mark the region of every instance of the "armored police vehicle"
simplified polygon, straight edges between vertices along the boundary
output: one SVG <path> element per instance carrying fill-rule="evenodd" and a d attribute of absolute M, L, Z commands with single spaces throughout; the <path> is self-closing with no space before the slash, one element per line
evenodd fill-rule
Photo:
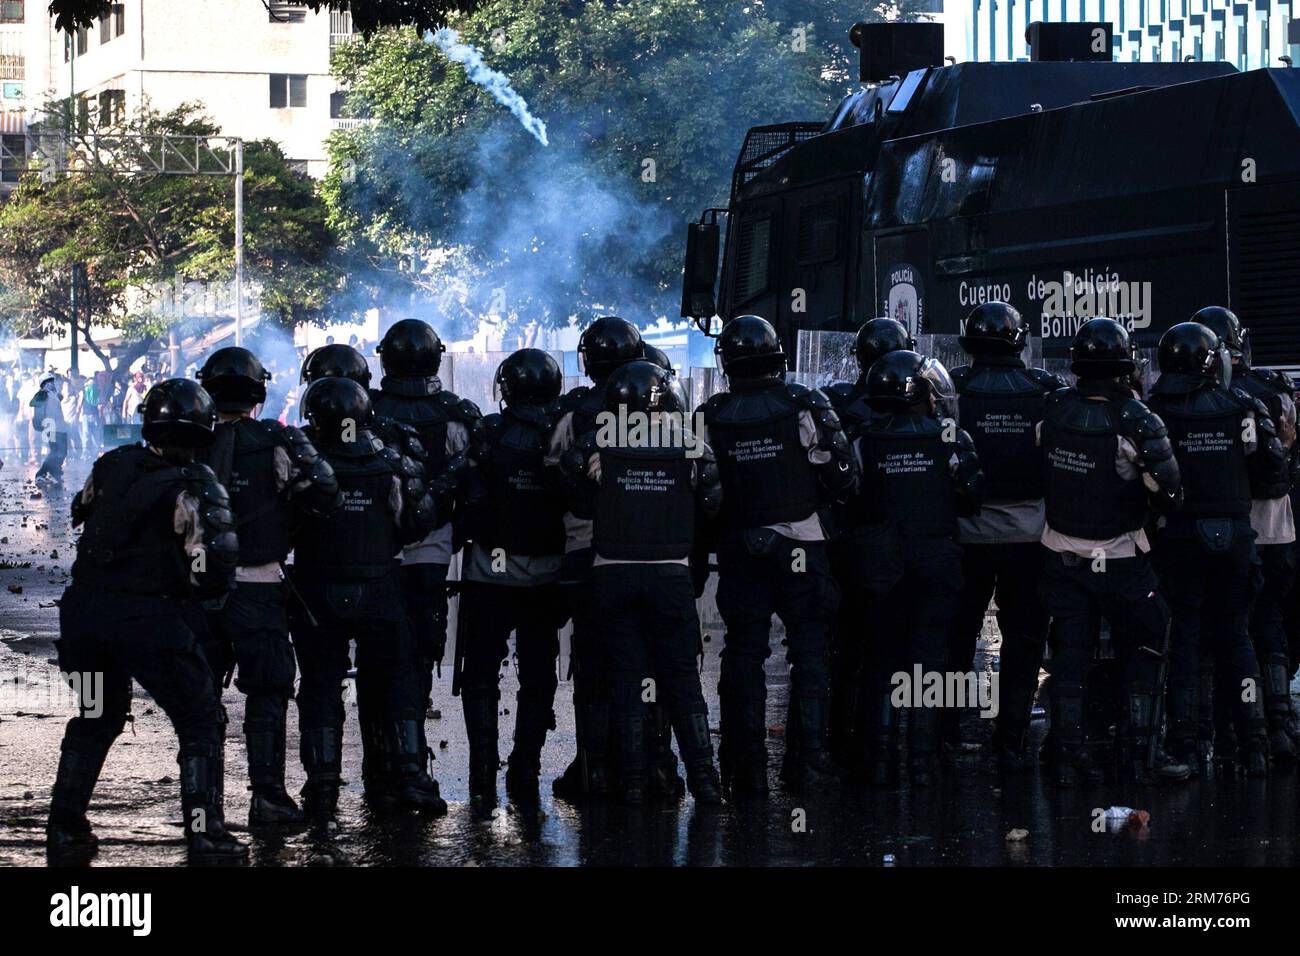
<path fill-rule="evenodd" d="M 799 329 L 849 331 L 878 314 L 897 318 L 916 332 L 951 334 L 973 306 L 990 299 L 1011 302 L 1033 323 L 1047 355 L 1061 355 L 1079 324 L 1098 314 L 1123 319 L 1143 347 L 1153 347 L 1161 332 L 1208 304 L 1227 304 L 1250 328 L 1257 365 L 1300 367 L 1300 129 L 1300 70 L 1262 69 L 1244 73 L 1222 62 L 1114 62 L 1109 23 L 1034 23 L 1028 31 L 1031 61 L 944 64 L 941 24 L 859 24 L 852 31 L 865 88 L 847 95 L 826 123 L 787 123 L 750 129 L 735 165 L 729 206 L 707 211 L 689 231 L 682 314 L 698 320 L 755 312 L 774 322 L 792 354 Z M 722 215 L 728 218 L 725 245 L 720 242 Z M 721 284 L 714 295 L 721 252 Z"/>

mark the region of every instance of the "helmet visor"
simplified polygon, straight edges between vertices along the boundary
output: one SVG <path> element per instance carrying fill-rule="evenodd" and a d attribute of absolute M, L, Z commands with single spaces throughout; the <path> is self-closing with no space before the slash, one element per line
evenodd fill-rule
<path fill-rule="evenodd" d="M 927 382 L 936 405 L 936 410 L 944 417 L 956 419 L 958 415 L 958 399 L 955 387 L 947 368 L 937 359 L 927 358 L 922 365 L 920 371 L 920 378 Z"/>

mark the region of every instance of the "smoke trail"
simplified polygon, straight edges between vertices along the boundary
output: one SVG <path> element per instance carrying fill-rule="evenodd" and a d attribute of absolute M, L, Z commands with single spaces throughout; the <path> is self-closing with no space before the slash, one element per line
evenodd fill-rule
<path fill-rule="evenodd" d="M 474 47 L 460 42 L 458 31 L 445 27 L 426 35 L 426 42 L 431 42 L 438 46 L 449 59 L 462 64 L 470 80 L 485 90 L 512 113 L 529 132 L 543 145 L 548 145 L 547 130 L 544 122 L 530 112 L 524 99 L 513 89 L 507 76 L 487 66 L 479 52 Z"/>

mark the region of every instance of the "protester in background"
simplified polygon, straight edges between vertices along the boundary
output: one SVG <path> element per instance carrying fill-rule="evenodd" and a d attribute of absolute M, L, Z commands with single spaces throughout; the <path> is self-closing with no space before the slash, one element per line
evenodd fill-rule
<path fill-rule="evenodd" d="M 38 390 L 30 401 L 33 417 L 33 424 L 37 434 L 36 445 L 44 442 L 48 449 L 48 454 L 35 476 L 36 482 L 61 483 L 63 466 L 68 450 L 68 436 L 67 425 L 64 419 L 60 391 L 60 381 L 57 375 L 48 374 L 40 380 Z"/>
<path fill-rule="evenodd" d="M 138 371 L 133 374 L 131 383 L 127 386 L 121 407 L 122 419 L 127 424 L 134 422 L 140 404 L 146 391 L 146 383 L 143 371 Z"/>
<path fill-rule="evenodd" d="M 69 451 L 78 458 L 84 457 L 84 448 L 81 429 L 82 411 L 82 376 L 76 372 L 69 372 L 68 377 L 63 381 L 61 402 L 63 415 L 67 428 Z"/>

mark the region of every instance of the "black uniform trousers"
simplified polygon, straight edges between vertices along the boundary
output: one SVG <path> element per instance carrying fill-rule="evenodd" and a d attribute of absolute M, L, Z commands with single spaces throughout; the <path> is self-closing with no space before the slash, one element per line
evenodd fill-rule
<path fill-rule="evenodd" d="M 341 692 L 349 667 L 349 641 L 356 641 L 358 707 L 383 721 L 422 720 L 424 705 L 416 672 L 416 649 L 410 631 L 400 577 L 395 569 L 382 577 L 358 581 L 323 580 L 298 570 L 292 578 L 315 619 L 314 625 L 300 607 L 290 605 L 290 621 L 301 674 L 297 700 L 302 732 L 343 727 L 345 714 Z"/>
<path fill-rule="evenodd" d="M 509 653 L 508 638 L 514 632 L 519 681 L 519 701 L 529 700 L 550 710 L 558 684 L 556 664 L 559 653 L 558 629 L 564 616 L 558 585 L 553 583 L 519 586 L 463 581 L 461 585 L 459 613 L 466 618 L 457 631 L 466 634 L 468 642 L 463 654 L 462 687 L 466 696 L 485 695 L 497 700 L 500 668 Z"/>
<path fill-rule="evenodd" d="M 135 596 L 88 588 L 74 583 L 65 592 L 60 605 L 61 636 L 57 643 L 58 666 L 65 675 L 77 675 L 81 685 L 78 716 L 69 720 L 62 747 L 101 759 L 124 728 L 130 712 L 133 679 L 141 685 L 170 719 L 176 731 L 181 756 L 221 756 L 225 718 L 210 669 L 190 624 L 190 610 L 178 599 L 159 596 Z"/>
<path fill-rule="evenodd" d="M 959 671 L 971 670 L 989 601 L 996 596 L 997 618 L 1002 640 L 999 665 L 999 727 L 1015 739 L 1027 730 L 1047 633 L 1047 615 L 1039 596 L 1039 581 L 1048 553 L 1038 541 L 1001 544 L 971 543 L 962 545 L 962 589 L 951 629 L 948 648 L 948 668 Z"/>
<path fill-rule="evenodd" d="M 1285 620 L 1286 608 L 1294 583 L 1296 572 L 1296 560 L 1294 544 L 1271 544 L 1256 547 L 1259 563 L 1256 576 L 1256 595 L 1250 619 L 1250 633 L 1261 666 L 1271 657 L 1282 659 L 1290 656 Z"/>
<path fill-rule="evenodd" d="M 209 608 L 205 614 L 206 631 L 201 644 L 220 688 L 226 676 L 236 669 L 235 685 L 247 698 L 245 705 L 245 729 L 254 729 L 283 722 L 288 700 L 293 697 L 296 666 L 293 646 L 290 640 L 284 584 L 274 582 L 257 583 L 239 582 L 218 607 Z"/>
<path fill-rule="evenodd" d="M 1238 730 L 1244 741 L 1246 709 L 1238 706 L 1247 681 L 1252 681 L 1255 699 L 1260 700 L 1259 669 L 1250 637 L 1250 621 L 1258 564 L 1254 542 L 1255 533 L 1246 520 L 1210 519 L 1231 530 L 1215 550 L 1196 532 L 1197 522 L 1191 518 L 1173 521 L 1162 530 L 1156 547 L 1163 586 L 1172 608 L 1169 691 L 1170 738 L 1179 754 L 1193 748 L 1196 735 L 1202 659 L 1213 658 L 1215 684 L 1224 688 L 1223 703 L 1232 698 Z"/>
<path fill-rule="evenodd" d="M 1139 551 L 1130 558 L 1103 558 L 1048 551 L 1040 583 L 1042 602 L 1050 616 L 1048 641 L 1052 652 L 1053 728 L 1059 743 L 1072 746 L 1082 742 L 1086 677 L 1089 671 L 1102 617 L 1110 621 L 1112 641 L 1122 684 L 1132 694 L 1151 695 L 1158 693 L 1161 658 L 1171 615 L 1149 559 Z M 1069 702 L 1070 714 L 1062 709 Z"/>
<path fill-rule="evenodd" d="M 436 563 L 417 563 L 401 565 L 401 579 L 406 601 L 410 630 L 418 657 L 420 672 L 418 676 L 419 687 L 425 701 L 429 700 L 435 666 L 443 659 L 446 641 L 448 613 L 448 601 L 446 584 L 449 565 Z"/>
<path fill-rule="evenodd" d="M 829 631 L 838 609 L 840 591 L 830 571 L 826 541 L 799 541 L 772 532 L 760 536 L 752 546 L 735 537 L 718 541 L 719 579 L 716 604 L 725 626 L 724 648 L 721 654 L 721 690 L 724 696 L 735 693 L 745 698 L 766 699 L 764 663 L 771 653 L 770 642 L 771 617 L 775 613 L 785 627 L 788 658 L 791 664 L 792 696 L 824 699 L 829 696 Z"/>

